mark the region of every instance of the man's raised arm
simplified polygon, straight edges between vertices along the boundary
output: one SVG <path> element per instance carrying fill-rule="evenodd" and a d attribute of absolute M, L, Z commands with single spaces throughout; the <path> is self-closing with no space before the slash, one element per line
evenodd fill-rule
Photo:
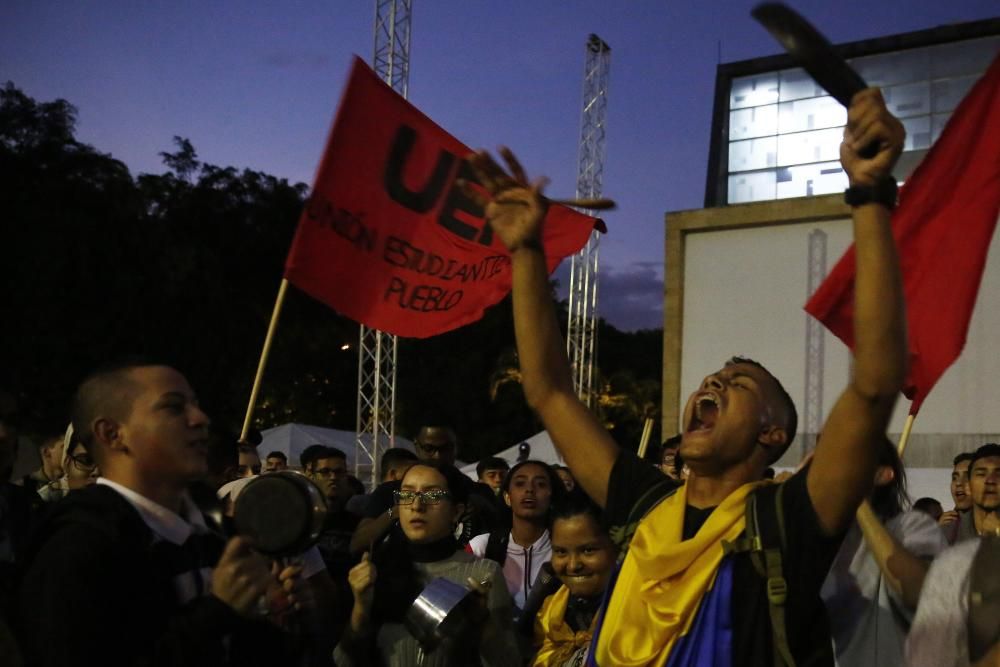
<path fill-rule="evenodd" d="M 556 446 L 576 478 L 591 498 L 601 506 L 605 504 L 610 473 L 618 454 L 618 447 L 609 434 L 575 394 L 564 343 L 557 322 L 549 290 L 548 273 L 541 241 L 541 226 L 548 205 L 541 192 L 543 181 L 528 186 L 525 173 L 509 150 L 501 149 L 501 154 L 509 165 L 512 176 L 506 174 L 485 152 L 469 157 L 480 181 L 493 198 L 486 206 L 486 219 L 511 253 L 513 305 L 516 338 L 524 392 L 529 404 L 539 415 Z"/>
<path fill-rule="evenodd" d="M 852 214 L 856 256 L 854 331 L 854 374 L 827 419 L 808 474 L 807 487 L 823 532 L 832 535 L 844 529 L 853 518 L 860 503 L 870 492 L 876 468 L 876 449 L 885 432 L 906 373 L 907 350 L 903 294 L 897 253 L 890 226 L 890 207 L 876 201 L 853 206 Z M 853 187 L 872 188 L 875 200 L 879 198 L 877 186 L 891 179 L 891 171 L 902 149 L 905 133 L 899 121 L 889 113 L 878 89 L 867 89 L 855 95 L 848 113 L 848 122 L 841 150 L 841 161 Z M 878 153 L 870 159 L 860 157 L 859 150 L 874 143 L 878 145 Z"/>

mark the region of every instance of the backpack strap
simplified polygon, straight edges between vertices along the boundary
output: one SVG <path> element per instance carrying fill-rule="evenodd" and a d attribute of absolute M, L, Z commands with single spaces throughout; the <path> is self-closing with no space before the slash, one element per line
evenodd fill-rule
<path fill-rule="evenodd" d="M 789 648 L 785 614 L 785 604 L 787 600 L 787 582 L 783 575 L 782 557 L 787 545 L 782 506 L 784 484 L 762 486 L 756 489 L 749 495 L 746 505 L 746 528 L 742 537 L 732 542 L 723 541 L 724 554 L 747 553 L 754 568 L 765 582 L 772 633 L 774 663 L 775 667 L 794 667 L 796 663 Z"/>
<path fill-rule="evenodd" d="M 617 564 L 621 565 L 626 557 L 630 543 L 639 524 L 643 518 L 664 500 L 676 492 L 680 486 L 666 479 L 662 482 L 658 482 L 647 490 L 632 507 L 624 526 L 614 526 L 609 529 L 609 536 L 618 550 Z"/>
<path fill-rule="evenodd" d="M 510 532 L 509 528 L 499 527 L 490 532 L 484 554 L 484 558 L 494 561 L 502 568 L 506 560 L 507 554 L 507 549 L 510 538 Z"/>
<path fill-rule="evenodd" d="M 996 566 L 1000 559 L 1000 537 L 990 535 L 981 537 L 979 546 L 971 563 L 969 579 L 969 610 L 967 619 L 969 654 L 970 662 L 981 659 L 1000 638 L 1000 569 Z"/>

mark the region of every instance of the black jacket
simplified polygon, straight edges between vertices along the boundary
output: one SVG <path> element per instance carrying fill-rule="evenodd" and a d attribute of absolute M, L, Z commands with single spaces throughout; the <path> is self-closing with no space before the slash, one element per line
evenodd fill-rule
<path fill-rule="evenodd" d="M 50 667 L 81 664 L 211 666 L 230 664 L 283 664 L 280 632 L 265 623 L 244 620 L 218 599 L 208 594 L 182 606 L 176 601 L 171 572 L 164 566 L 163 543 L 155 544 L 153 533 L 130 503 L 111 487 L 98 484 L 72 493 L 55 505 L 36 534 L 26 558 L 27 567 L 20 586 L 16 619 L 21 648 L 28 666 Z M 206 540 L 200 556 L 205 565 L 214 566 L 224 546 L 224 538 L 214 536 Z"/>

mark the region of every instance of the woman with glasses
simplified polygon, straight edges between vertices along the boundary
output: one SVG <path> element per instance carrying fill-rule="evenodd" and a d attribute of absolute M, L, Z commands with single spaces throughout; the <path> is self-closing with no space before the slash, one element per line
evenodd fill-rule
<path fill-rule="evenodd" d="M 338 666 L 379 664 L 394 667 L 416 666 L 445 667 L 472 665 L 500 666 L 521 664 L 513 632 L 511 600 L 496 562 L 479 559 L 459 548 L 454 532 L 467 500 L 459 471 L 452 466 L 418 462 L 403 475 L 392 512 L 399 524 L 372 556 L 365 552 L 362 562 L 350 571 L 349 581 L 354 597 L 350 623 L 333 656 Z M 481 592 L 487 616 L 483 623 L 473 625 L 463 636 L 446 639 L 433 651 L 425 652 L 403 623 L 405 614 L 427 583 L 439 576 Z"/>
<path fill-rule="evenodd" d="M 47 502 L 53 502 L 62 498 L 67 492 L 83 488 L 94 483 L 100 473 L 96 463 L 79 439 L 73 436 L 72 425 L 67 429 L 64 439 L 62 463 L 63 475 L 39 490 L 39 495 Z"/>

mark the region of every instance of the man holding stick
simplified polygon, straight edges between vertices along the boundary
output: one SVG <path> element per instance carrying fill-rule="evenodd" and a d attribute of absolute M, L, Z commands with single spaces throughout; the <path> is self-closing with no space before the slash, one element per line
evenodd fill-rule
<path fill-rule="evenodd" d="M 779 658 L 798 664 L 833 664 L 827 620 L 818 592 L 842 536 L 861 501 L 870 493 L 876 465 L 875 444 L 883 437 L 906 371 L 906 335 L 898 260 L 889 224 L 892 202 L 876 194 L 886 185 L 903 145 L 904 129 L 886 108 L 879 91 L 868 89 L 854 96 L 840 159 L 856 191 L 870 196 L 851 210 L 857 252 L 855 373 L 831 413 L 811 464 L 784 484 L 776 505 L 784 535 L 780 572 L 768 571 L 767 585 L 740 539 L 745 535 L 745 506 L 761 484 L 765 469 L 780 457 L 794 438 L 797 417 L 793 403 L 776 378 L 755 361 L 735 357 L 705 379 L 686 404 L 680 453 L 691 470 L 687 483 L 681 487 L 619 447 L 575 394 L 550 295 L 540 232 L 548 201 L 542 195 L 543 179 L 529 185 L 524 171 L 509 150 L 500 149 L 512 173 L 507 174 L 484 152 L 470 158 L 479 181 L 493 199 L 486 205 L 486 217 L 511 254 L 515 329 L 525 392 L 584 491 L 602 506 L 620 551 L 619 563 L 588 660 L 599 665 L 682 664 L 767 664 Z M 879 146 L 874 158 L 861 158 L 859 151 L 873 142 Z"/>

